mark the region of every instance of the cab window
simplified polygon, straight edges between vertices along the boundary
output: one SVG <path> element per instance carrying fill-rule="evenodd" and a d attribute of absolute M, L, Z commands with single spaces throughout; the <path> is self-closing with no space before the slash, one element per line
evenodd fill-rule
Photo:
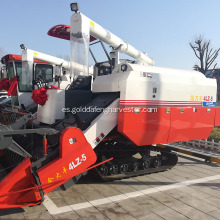
<path fill-rule="evenodd" d="M 34 75 L 35 80 L 40 80 L 44 82 L 48 82 L 47 83 L 52 81 L 53 79 L 53 66 L 48 64 L 36 64 L 35 67 L 35 77 Z"/>
<path fill-rule="evenodd" d="M 7 68 L 8 79 L 10 80 L 15 76 L 13 62 L 10 62 L 8 63 L 6 68 Z"/>
<path fill-rule="evenodd" d="M 20 92 L 32 92 L 32 85 L 22 84 L 22 62 L 15 62 L 16 73 L 18 82 L 18 88 Z"/>

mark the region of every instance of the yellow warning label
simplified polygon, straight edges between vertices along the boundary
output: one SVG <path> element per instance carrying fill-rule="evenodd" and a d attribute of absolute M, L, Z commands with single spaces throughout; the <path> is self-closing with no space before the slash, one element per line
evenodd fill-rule
<path fill-rule="evenodd" d="M 94 21 L 93 23 L 90 19 L 90 25 L 94 27 L 95 27 Z"/>
<path fill-rule="evenodd" d="M 37 52 L 33 52 L 34 55 L 37 55 Z"/>

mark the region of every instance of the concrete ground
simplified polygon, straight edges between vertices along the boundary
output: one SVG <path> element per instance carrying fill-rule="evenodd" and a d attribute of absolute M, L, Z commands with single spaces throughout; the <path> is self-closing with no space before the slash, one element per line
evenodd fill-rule
<path fill-rule="evenodd" d="M 101 219 L 123 220 L 142 219 L 156 220 L 165 219 L 195 219 L 203 220 L 220 219 L 220 165 L 214 163 L 208 164 L 201 160 L 179 154 L 179 161 L 177 166 L 171 170 L 164 172 L 158 173 L 106 183 L 100 183 L 92 181 L 87 178 L 65 191 L 53 191 L 47 195 L 44 203 L 40 205 L 32 207 L 27 207 L 23 209 L 0 210 L 0 219 L 72 219 L 76 220 L 81 219 Z"/>

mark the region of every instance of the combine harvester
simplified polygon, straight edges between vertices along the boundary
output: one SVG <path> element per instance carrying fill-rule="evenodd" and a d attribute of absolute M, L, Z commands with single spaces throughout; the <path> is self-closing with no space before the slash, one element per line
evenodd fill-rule
<path fill-rule="evenodd" d="M 153 60 L 99 25 L 84 15 L 78 12 L 77 3 L 72 3 L 71 8 L 75 12 L 71 18 L 71 26 L 68 33 L 67 27 L 63 32 L 67 32 L 66 39 L 70 38 L 71 49 L 70 74 L 73 80 L 68 89 L 47 89 L 48 99 L 44 105 L 38 105 L 37 120 L 32 121 L 32 113 L 26 113 L 6 125 L 2 122 L 0 128 L 1 148 L 2 154 L 1 161 L 7 169 L 8 161 L 18 165 L 0 181 L 0 208 L 4 209 L 36 205 L 44 201 L 44 196 L 58 187 L 65 189 L 74 183 L 92 167 L 103 180 L 111 180 L 166 170 L 175 166 L 178 160 L 177 155 L 168 149 L 155 146 L 157 144 L 202 139 L 207 138 L 214 126 L 220 126 L 220 108 L 216 107 L 216 80 L 206 78 L 201 72 L 180 70 L 157 67 L 153 66 Z M 90 36 L 104 42 L 112 47 L 109 57 L 109 62 L 95 63 L 93 79 L 89 76 L 88 57 Z M 136 60 L 131 61 L 119 59 L 119 53 L 125 53 Z M 27 64 L 22 71 L 22 77 L 27 78 Z M 54 27 L 54 36 L 60 36 Z M 33 54 L 26 60 L 30 61 L 34 59 Z M 28 84 L 32 83 L 29 78 Z"/>
<path fill-rule="evenodd" d="M 7 79 L 9 81 L 16 77 L 17 84 L 16 85 L 16 93 L 11 95 L 11 105 L 15 108 L 22 110 L 30 111 L 32 112 L 37 110 L 36 106 L 31 98 L 32 94 L 32 90 L 40 88 L 46 84 L 50 87 L 52 85 L 64 89 L 71 83 L 69 76 L 70 76 L 70 65 L 69 61 L 45 54 L 41 53 L 25 48 L 24 45 L 20 45 L 24 49 L 22 52 L 23 55 L 7 54 L 1 58 L 1 63 L 3 64 L 2 71 L 2 76 L 3 80 Z M 24 77 L 22 79 L 22 65 L 28 65 L 29 69 L 25 69 Z M 27 60 L 30 56 L 30 54 L 34 54 L 37 59 Z M 32 83 L 27 84 L 28 80 Z M 10 86 L 6 89 L 10 90 Z"/>

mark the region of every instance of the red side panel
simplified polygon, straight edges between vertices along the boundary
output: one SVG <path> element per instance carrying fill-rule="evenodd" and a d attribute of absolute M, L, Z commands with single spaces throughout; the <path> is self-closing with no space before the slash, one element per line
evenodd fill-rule
<path fill-rule="evenodd" d="M 62 184 L 73 177 L 83 172 L 90 166 L 96 162 L 97 157 L 91 146 L 87 141 L 84 135 L 80 129 L 74 127 L 70 127 L 65 129 L 62 133 L 60 137 L 60 150 L 59 157 L 55 160 L 44 166 L 37 171 L 39 178 L 43 185 L 43 190 L 45 194 L 46 194 L 55 189 Z"/>
<path fill-rule="evenodd" d="M 170 109 L 170 113 L 165 112 L 169 108 L 163 107 L 154 108 L 140 107 L 126 107 L 124 108 L 120 108 L 119 112 L 118 125 L 118 131 L 124 135 L 137 145 L 139 146 L 163 143 L 183 141 L 192 140 L 205 139 L 209 136 L 214 126 L 214 122 L 216 125 L 220 123 L 220 108 L 210 108 L 204 107 L 192 108 L 171 107 Z M 140 109 L 140 113 L 135 113 L 133 109 Z M 154 112 L 149 112 L 150 109 L 154 109 Z"/>
<path fill-rule="evenodd" d="M 215 110 L 216 111 L 215 116 L 215 126 L 220 126 L 220 107 L 216 107 Z"/>
<path fill-rule="evenodd" d="M 68 40 L 70 40 L 70 25 L 66 25 L 60 24 L 62 25 L 57 25 L 53 27 L 48 31 L 48 35 L 54 37 L 63 39 Z M 94 41 L 95 40 L 97 39 L 92 36 L 90 36 L 90 42 Z"/>
<path fill-rule="evenodd" d="M 155 112 L 146 112 L 150 108 L 137 107 L 139 108 L 129 107 L 120 108 L 119 112 L 118 125 L 118 131 L 123 134 L 127 137 L 138 146 L 154 144 L 162 143 L 166 143 L 168 139 L 170 124 L 170 113 L 166 113 L 167 108 L 163 107 L 159 108 L 152 108 Z M 140 109 L 140 113 L 134 113 L 134 109 Z"/>
<path fill-rule="evenodd" d="M 169 137 L 168 142 L 174 142 L 190 140 L 207 139 L 214 126 L 214 124 L 215 108 L 208 108 L 202 107 L 204 108 L 197 108 L 195 112 L 194 113 L 193 108 L 171 108 L 171 124 L 170 133 Z"/>

